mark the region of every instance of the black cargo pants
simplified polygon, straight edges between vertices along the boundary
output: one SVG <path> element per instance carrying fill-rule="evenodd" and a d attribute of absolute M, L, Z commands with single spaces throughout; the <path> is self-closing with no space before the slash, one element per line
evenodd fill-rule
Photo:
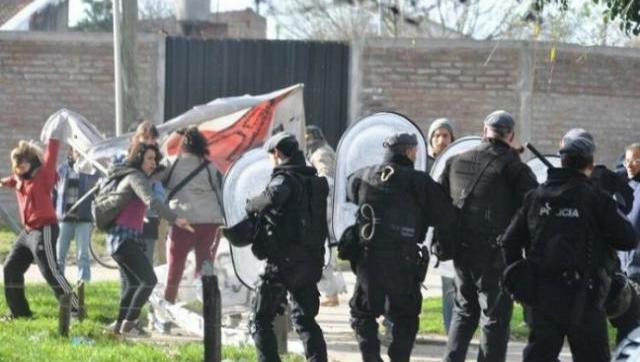
<path fill-rule="evenodd" d="M 273 331 L 273 321 L 276 315 L 283 313 L 288 291 L 291 304 L 291 319 L 294 327 L 304 345 L 307 362 L 327 362 L 326 346 L 322 330 L 315 320 L 319 310 L 319 293 L 316 283 L 309 283 L 295 288 L 287 285 L 277 273 L 270 271 L 269 264 L 256 289 L 256 293 L 252 305 L 252 312 L 250 322 L 250 330 L 255 343 L 259 362 L 276 362 L 280 361 L 278 353 L 276 337 Z"/>

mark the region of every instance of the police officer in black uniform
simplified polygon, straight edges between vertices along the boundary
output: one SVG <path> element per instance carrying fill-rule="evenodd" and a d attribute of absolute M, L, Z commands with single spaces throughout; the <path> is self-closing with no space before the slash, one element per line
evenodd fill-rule
<path fill-rule="evenodd" d="M 392 340 L 388 349 L 389 358 L 395 362 L 410 360 L 410 355 L 418 328 L 422 299 L 420 284 L 424 279 L 428 262 L 427 248 L 419 249 L 417 244 L 424 240 L 428 226 L 439 225 L 450 221 L 453 217 L 453 210 L 450 201 L 437 184 L 424 172 L 413 169 L 417 150 L 417 135 L 406 133 L 397 133 L 387 138 L 384 143 L 386 151 L 383 163 L 356 171 L 348 180 L 348 200 L 358 205 L 359 209 L 355 231 L 359 247 L 357 256 L 351 260 L 357 277 L 354 293 L 350 301 L 352 327 L 355 331 L 364 362 L 381 361 L 377 317 L 385 315 L 391 327 Z"/>
<path fill-rule="evenodd" d="M 609 247 L 605 261 L 612 275 L 612 284 L 605 305 L 610 323 L 616 330 L 616 344 L 621 341 L 635 329 L 640 327 L 640 297 L 630 283 L 632 283 L 621 269 L 620 261 L 614 249 Z M 633 191 L 628 184 L 625 176 L 608 169 L 605 165 L 595 165 L 589 178 L 593 185 L 609 193 L 616 201 L 619 210 L 625 215 L 629 213 L 634 201 Z M 594 153 L 597 148 L 593 136 L 583 128 L 575 128 L 570 130 L 564 135 L 560 145 L 561 147 L 579 137 L 585 138 L 594 143 Z"/>
<path fill-rule="evenodd" d="M 328 193 L 328 186 L 325 178 L 316 177 L 316 169 L 307 166 L 296 139 L 292 134 L 282 132 L 273 136 L 266 142 L 265 147 L 275 165 L 270 182 L 260 195 L 249 200 L 246 206 L 247 213 L 256 219 L 260 226 L 262 236 L 253 242 L 252 250 L 259 259 L 266 258 L 266 266 L 257 288 L 250 323 L 250 327 L 255 343 L 259 361 L 268 362 L 280 361 L 272 323 L 276 315 L 283 312 L 288 291 L 292 305 L 291 316 L 294 326 L 304 345 L 307 360 L 317 362 L 327 361 L 326 345 L 321 328 L 315 320 L 319 310 L 319 294 L 316 283 L 320 280 L 324 261 L 324 241 L 327 235 L 326 214 L 326 200 Z M 310 207 L 312 216 L 322 215 L 312 220 L 308 220 Z M 310 230 L 304 230 L 313 225 Z"/>
<path fill-rule="evenodd" d="M 454 258 L 456 294 L 454 312 L 444 359 L 448 362 L 464 361 L 470 341 L 480 321 L 481 339 L 478 360 L 497 362 L 505 360 L 513 302 L 502 292 L 499 283 L 503 266 L 496 239 L 504 230 L 520 205 L 526 193 L 537 186 L 536 178 L 528 166 L 521 161 L 517 152 L 511 145 L 514 138 L 515 123 L 512 116 L 504 111 L 495 111 L 484 120 L 484 137 L 482 143 L 475 148 L 449 159 L 443 172 L 441 183 L 453 200 L 453 204 L 458 208 L 457 243 Z"/>
<path fill-rule="evenodd" d="M 508 266 L 505 273 L 505 286 L 517 299 L 530 306 L 530 332 L 528 344 L 524 351 L 524 361 L 555 361 L 560 353 L 565 337 L 568 339 L 574 360 L 584 362 L 602 362 L 610 360 L 610 356 L 604 306 L 611 282 L 610 276 L 606 269 L 607 250 L 611 247 L 620 250 L 631 250 L 637 243 L 634 228 L 619 211 L 612 196 L 591 183 L 588 178 L 593 167 L 593 153 L 596 146 L 587 138 L 580 137 L 567 141 L 559 152 L 562 159 L 562 168 L 548 170 L 548 180 L 534 191 L 527 194 L 522 209 L 518 211 L 502 238 L 505 260 Z M 523 249 L 526 256 L 523 260 Z"/>

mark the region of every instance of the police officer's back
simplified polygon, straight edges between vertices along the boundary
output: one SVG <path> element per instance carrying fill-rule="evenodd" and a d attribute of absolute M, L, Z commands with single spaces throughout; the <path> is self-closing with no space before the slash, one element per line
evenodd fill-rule
<path fill-rule="evenodd" d="M 520 206 L 525 193 L 537 185 L 535 177 L 527 165 L 520 161 L 519 155 L 510 145 L 515 136 L 515 122 L 509 112 L 497 111 L 487 116 L 484 122 L 484 139 L 476 148 L 448 159 L 440 182 L 451 197 L 459 212 L 456 228 L 458 232 L 454 239 L 456 246 L 453 258 L 456 272 L 455 283 L 457 291 L 455 300 L 456 304 L 444 360 L 450 362 L 465 361 L 468 346 L 479 321 L 482 334 L 479 361 L 504 361 L 512 309 L 512 302 L 501 291 L 499 283 L 502 267 L 496 239 L 505 229 L 513 215 Z"/>
<path fill-rule="evenodd" d="M 418 320 L 422 299 L 420 285 L 426 272 L 426 255 L 420 255 L 417 243 L 423 242 L 428 225 L 438 225 L 446 222 L 452 218 L 453 212 L 449 199 L 426 173 L 414 169 L 417 140 L 414 134 L 400 133 L 389 137 L 384 144 L 387 149 L 383 163 L 358 170 L 349 179 L 347 198 L 359 206 L 358 219 L 355 230 L 359 245 L 359 255 L 353 259 L 357 279 L 353 297 L 350 301 L 352 323 L 364 361 L 380 361 L 380 343 L 378 339 L 376 318 L 384 314 L 391 325 L 393 339 L 387 351 L 392 361 L 408 361 L 417 332 Z"/>
<path fill-rule="evenodd" d="M 319 280 L 322 272 L 325 239 L 327 234 L 326 214 L 328 186 L 325 178 L 317 177 L 315 169 L 306 165 L 303 153 L 299 150 L 297 141 L 293 135 L 283 132 L 275 135 L 266 142 L 265 147 L 275 165 L 270 182 L 260 195 L 248 201 L 246 208 L 248 214 L 253 215 L 261 224 L 261 236 L 251 247 L 258 258 L 266 258 L 267 263 L 256 292 L 256 297 L 252 306 L 251 329 L 260 361 L 279 361 L 275 336 L 272 329 L 272 323 L 276 314 L 281 313 L 287 292 L 291 295 L 292 307 L 291 317 L 295 328 L 304 344 L 307 361 L 327 361 L 326 346 L 322 332 L 315 319 L 319 309 L 319 294 L 316 284 Z"/>
<path fill-rule="evenodd" d="M 609 321 L 616 330 L 616 342 L 617 344 L 640 325 L 640 299 L 636 291 L 622 267 L 623 264 L 626 268 L 626 263 L 621 264 L 621 260 L 626 261 L 627 252 L 617 252 L 614 248 L 610 248 L 605 255 L 605 263 L 607 271 L 612 275 L 612 282 L 605 306 Z M 589 178 L 594 187 L 605 191 L 613 197 L 620 211 L 625 214 L 629 213 L 634 202 L 633 191 L 627 183 L 624 176 L 610 170 L 605 165 L 594 165 Z M 583 128 L 573 128 L 564 135 L 560 144 L 560 148 L 578 138 L 585 138 L 594 143 L 594 154 L 598 148 L 593 135 Z"/>
<path fill-rule="evenodd" d="M 527 195 L 524 204 L 512 221 L 503 238 L 505 260 L 508 265 L 505 275 L 505 285 L 519 300 L 531 307 L 529 343 L 524 352 L 524 361 L 556 361 L 566 335 L 575 361 L 608 361 L 610 357 L 604 308 L 604 303 L 610 283 L 604 264 L 608 247 L 627 250 L 636 246 L 635 234 L 630 224 L 619 211 L 611 195 L 594 186 L 587 177 L 593 166 L 593 156 L 594 144 L 586 138 L 577 138 L 566 144 L 560 151 L 563 168 L 549 169 L 547 182 Z M 521 255 L 524 248 L 526 259 Z"/>

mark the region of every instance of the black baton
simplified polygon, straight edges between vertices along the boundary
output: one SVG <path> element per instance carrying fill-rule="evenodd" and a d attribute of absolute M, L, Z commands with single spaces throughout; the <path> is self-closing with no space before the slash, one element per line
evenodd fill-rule
<path fill-rule="evenodd" d="M 527 142 L 524 146 L 531 151 L 541 162 L 549 168 L 555 168 L 548 159 L 535 148 L 531 143 Z"/>

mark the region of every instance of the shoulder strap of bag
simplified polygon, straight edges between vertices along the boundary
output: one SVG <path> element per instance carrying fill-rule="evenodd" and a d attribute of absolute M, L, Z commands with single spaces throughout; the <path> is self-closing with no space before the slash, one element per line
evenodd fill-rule
<path fill-rule="evenodd" d="M 215 195 L 220 209 L 225 220 L 226 222 L 226 218 L 224 209 L 220 193 L 219 192 L 217 187 L 215 187 L 212 177 L 211 173 L 208 167 L 206 169 L 208 176 L 208 180 L 211 188 Z M 204 161 L 208 163 L 210 162 L 208 161 Z"/>
<path fill-rule="evenodd" d="M 468 189 L 465 193 L 461 198 L 460 202 L 462 203 L 462 207 L 463 209 L 465 204 L 466 206 L 466 200 L 473 192 L 480 179 L 486 170 L 495 160 L 501 156 L 502 155 L 495 155 L 495 156 L 488 160 L 476 175 L 473 181 Z"/>
<path fill-rule="evenodd" d="M 179 156 L 177 156 L 174 162 L 171 166 L 167 175 L 162 182 L 165 187 L 169 186 L 169 182 L 176 166 L 179 160 Z"/>
<path fill-rule="evenodd" d="M 168 195 L 166 200 L 171 200 L 179 191 L 205 168 L 209 163 L 209 162 L 205 160 L 202 162 L 190 173 L 174 187 Z"/>

